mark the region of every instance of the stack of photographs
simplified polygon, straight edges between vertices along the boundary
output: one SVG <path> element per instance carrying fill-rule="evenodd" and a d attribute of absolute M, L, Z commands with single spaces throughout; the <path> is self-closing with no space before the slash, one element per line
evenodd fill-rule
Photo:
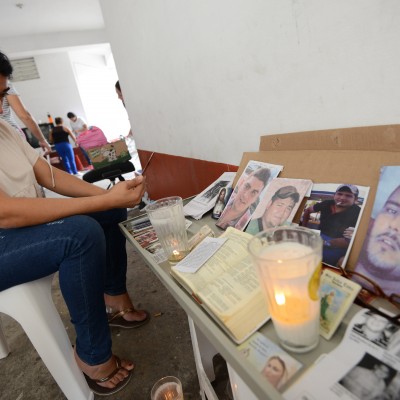
<path fill-rule="evenodd" d="M 126 224 L 126 228 L 132 236 L 134 240 L 138 242 L 140 246 L 148 251 L 153 254 L 161 250 L 161 245 L 159 241 L 155 231 L 150 222 L 149 218 L 147 216 L 145 217 L 136 219 Z"/>

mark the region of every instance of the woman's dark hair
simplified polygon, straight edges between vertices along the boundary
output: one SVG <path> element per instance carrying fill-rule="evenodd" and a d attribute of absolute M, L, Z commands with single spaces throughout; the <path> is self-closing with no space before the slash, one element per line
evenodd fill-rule
<path fill-rule="evenodd" d="M 115 88 L 121 92 L 122 93 L 120 85 L 119 80 L 118 80 L 115 85 Z"/>
<path fill-rule="evenodd" d="M 13 70 L 13 68 L 9 59 L 4 53 L 0 52 L 0 75 L 5 76 L 3 77 L 11 78 Z"/>
<path fill-rule="evenodd" d="M 68 118 L 73 118 L 77 116 L 72 112 L 68 112 L 67 115 Z"/>
<path fill-rule="evenodd" d="M 55 124 L 57 125 L 61 125 L 63 123 L 63 119 L 60 117 L 56 117 L 55 120 Z"/>

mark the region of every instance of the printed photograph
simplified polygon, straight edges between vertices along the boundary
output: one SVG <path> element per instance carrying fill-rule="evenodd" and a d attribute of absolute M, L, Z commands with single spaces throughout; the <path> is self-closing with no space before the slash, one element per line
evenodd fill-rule
<path fill-rule="evenodd" d="M 356 321 L 353 327 L 353 333 L 354 333 L 383 348 L 387 348 L 388 345 L 392 337 L 395 333 L 399 331 L 400 327 L 384 317 L 372 311 L 368 311 L 360 317 L 360 321 Z"/>
<path fill-rule="evenodd" d="M 146 247 L 146 250 L 153 254 L 155 253 L 163 250 L 160 242 L 158 241 L 156 242 L 155 242 Z"/>
<path fill-rule="evenodd" d="M 369 191 L 368 187 L 347 183 L 339 184 L 314 184 L 309 198 L 303 211 L 299 225 L 319 231 L 323 241 L 323 262 L 328 265 L 335 267 L 340 266 L 344 268 L 346 264 L 349 254 Z"/>
<path fill-rule="evenodd" d="M 300 179 L 275 178 L 269 184 L 263 197 L 260 201 L 246 229 L 246 233 L 256 234 L 266 229 L 284 225 L 290 225 L 305 195 L 309 193 L 312 184 L 312 180 Z"/>
<path fill-rule="evenodd" d="M 211 187 L 209 188 L 199 196 L 202 201 L 207 203 L 212 201 L 217 195 L 220 191 L 221 188 L 224 188 L 231 182 L 223 180 L 219 180 Z"/>
<path fill-rule="evenodd" d="M 400 166 L 387 166 L 382 168 L 372 213 L 367 233 L 355 267 L 355 271 L 367 277 L 380 287 L 383 292 L 388 296 L 400 293 L 400 192 Z M 360 284 L 368 289 L 374 291 L 374 288 L 368 287 L 367 282 L 363 280 Z M 397 302 L 400 307 L 400 296 L 397 296 Z"/>
<path fill-rule="evenodd" d="M 158 241 L 158 238 L 154 229 L 151 230 L 146 232 L 141 235 L 136 237 L 135 239 L 141 246 L 141 247 L 145 248 L 150 244 L 155 242 Z"/>
<path fill-rule="evenodd" d="M 369 400 L 388 399 L 385 394 L 395 376 L 397 371 L 386 364 L 367 353 L 365 353 L 361 361 L 344 376 L 338 383 L 360 400 Z"/>
<path fill-rule="evenodd" d="M 292 357 L 281 348 L 257 331 L 245 342 L 238 347 L 238 349 L 248 361 L 256 367 L 260 372 L 275 388 L 279 390 L 293 377 L 296 372 L 302 368 L 302 364 Z"/>
<path fill-rule="evenodd" d="M 230 226 L 243 231 L 250 220 L 259 203 L 265 194 L 265 190 L 270 181 L 279 174 L 283 167 L 278 165 L 268 164 L 255 161 L 249 161 L 244 171 L 240 177 L 226 206 L 216 224 L 220 228 L 225 229 Z"/>
<path fill-rule="evenodd" d="M 328 340 L 332 337 L 344 317 L 354 301 L 361 288 L 359 284 L 350 280 L 327 268 L 325 268 L 321 276 L 320 285 L 320 299 L 321 304 L 320 311 L 320 332 L 321 336 Z"/>
<path fill-rule="evenodd" d="M 224 187 L 220 189 L 215 205 L 212 212 L 212 218 L 217 219 L 219 219 L 224 209 L 227 202 L 232 191 L 229 187 Z"/>

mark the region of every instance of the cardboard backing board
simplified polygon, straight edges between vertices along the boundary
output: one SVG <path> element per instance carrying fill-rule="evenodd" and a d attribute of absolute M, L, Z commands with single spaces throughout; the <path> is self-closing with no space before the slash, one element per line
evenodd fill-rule
<path fill-rule="evenodd" d="M 297 150 L 368 150 L 391 151 L 400 151 L 400 125 L 383 125 L 379 126 L 374 126 L 347 128 L 290 133 L 261 136 L 259 150 L 263 151 L 278 150 L 276 151 Z"/>
<path fill-rule="evenodd" d="M 299 151 L 293 150 L 291 151 L 272 151 L 248 152 L 244 153 L 233 184 L 235 185 L 238 178 L 243 172 L 249 160 L 253 160 L 282 165 L 285 167 L 278 177 L 310 179 L 315 183 L 351 183 L 370 187 L 370 191 L 348 261 L 347 268 L 352 269 L 355 265 L 365 237 L 375 197 L 381 167 L 388 165 L 400 165 L 400 153 L 395 151 L 367 151 L 345 150 L 307 150 Z M 303 203 L 293 221 L 298 223 L 303 209 Z"/>
<path fill-rule="evenodd" d="M 96 147 L 88 148 L 87 151 L 94 168 L 96 169 L 108 166 L 122 163 L 131 159 L 125 140 L 120 140 L 115 142 Z"/>

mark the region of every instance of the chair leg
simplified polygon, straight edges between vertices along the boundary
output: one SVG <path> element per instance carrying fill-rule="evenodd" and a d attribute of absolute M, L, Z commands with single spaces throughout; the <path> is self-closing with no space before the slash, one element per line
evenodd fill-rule
<path fill-rule="evenodd" d="M 51 284 L 53 275 L 42 279 L 17 286 L 0 293 L 0 311 L 6 313 L 19 322 L 48 369 L 68 400 L 92 400 L 94 397 L 75 361 L 72 347 L 61 319 L 51 297 Z M 2 298 L 2 294 L 7 294 Z"/>
<path fill-rule="evenodd" d="M 0 320 L 0 359 L 7 357 L 10 352 L 2 327 L 1 317 Z"/>

